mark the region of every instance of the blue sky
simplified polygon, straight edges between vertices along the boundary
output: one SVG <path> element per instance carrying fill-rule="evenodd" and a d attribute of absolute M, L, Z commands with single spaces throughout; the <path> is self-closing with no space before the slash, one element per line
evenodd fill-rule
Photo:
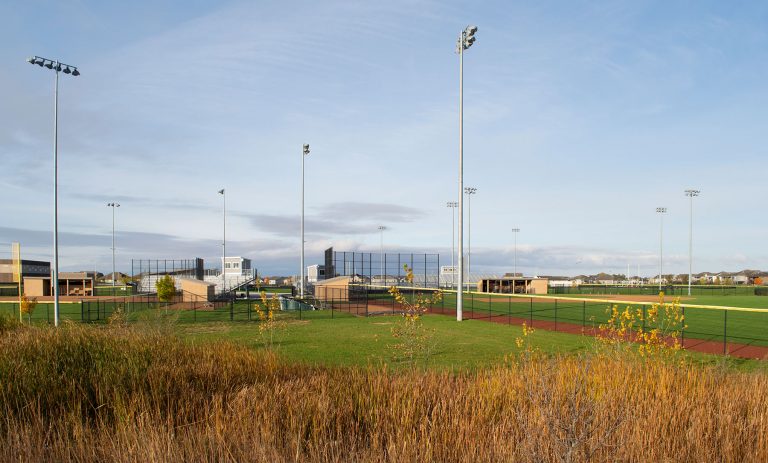
<path fill-rule="evenodd" d="M 465 55 L 465 184 L 479 188 L 472 200 L 472 268 L 495 273 L 512 270 L 512 228 L 518 227 L 518 266 L 527 273 L 574 274 L 602 271 L 653 274 L 657 269 L 659 237 L 657 206 L 665 206 L 665 271 L 687 272 L 688 204 L 684 189 L 700 188 L 694 211 L 694 271 L 767 268 L 768 215 L 764 214 L 768 105 L 768 7 L 764 2 L 442 2 L 426 1 L 142 2 L 65 1 L 0 3 L 0 192 L 0 258 L 8 255 L 11 241 L 21 241 L 26 257 L 50 259 L 53 72 L 26 64 L 25 57 L 36 54 L 80 66 L 81 77 L 62 76 L 60 90 L 60 219 L 62 268 L 110 270 L 111 214 L 106 202 L 121 202 L 117 217 L 118 268 L 126 269 L 132 258 L 217 258 L 221 248 L 221 188 L 227 188 L 227 254 L 249 256 L 263 273 L 297 273 L 301 144 L 310 143 L 312 152 L 306 160 L 307 261 L 319 261 L 323 249 L 378 251 L 378 225 L 386 225 L 385 246 L 389 251 L 440 252 L 450 261 L 451 211 L 444 206 L 457 195 L 458 60 L 454 52 L 456 36 L 469 22 L 479 26 L 476 45 Z"/>

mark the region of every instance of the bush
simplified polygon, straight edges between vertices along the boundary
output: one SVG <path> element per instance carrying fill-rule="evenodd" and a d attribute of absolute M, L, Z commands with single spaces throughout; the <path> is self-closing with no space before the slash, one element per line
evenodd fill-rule
<path fill-rule="evenodd" d="M 16 329 L 20 327 L 21 325 L 18 319 L 14 316 L 6 314 L 0 314 L 0 333 L 3 333 L 7 331 L 11 331 Z"/>

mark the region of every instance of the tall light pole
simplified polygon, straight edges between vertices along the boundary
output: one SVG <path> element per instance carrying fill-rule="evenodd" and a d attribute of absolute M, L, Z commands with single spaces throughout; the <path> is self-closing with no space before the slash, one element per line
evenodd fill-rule
<path fill-rule="evenodd" d="M 305 275 L 304 248 L 305 241 L 304 236 L 304 158 L 309 155 L 310 151 L 309 144 L 304 144 L 301 159 L 301 249 L 300 276 L 301 280 L 300 287 L 300 297 L 304 299 Z"/>
<path fill-rule="evenodd" d="M 517 235 L 520 231 L 520 229 L 518 228 L 513 228 L 511 231 L 513 232 L 514 240 L 514 275 L 516 278 L 517 274 L 517 246 L 516 248 Z"/>
<path fill-rule="evenodd" d="M 693 197 L 700 195 L 700 190 L 688 189 L 684 192 L 690 199 L 690 208 L 689 231 L 689 265 L 688 292 L 688 296 L 691 296 L 691 290 L 692 268 L 692 234 L 693 212 Z"/>
<path fill-rule="evenodd" d="M 112 208 L 112 270 L 112 277 L 113 297 L 115 294 L 115 281 L 116 277 L 115 254 L 115 209 L 120 207 L 119 203 L 112 202 L 107 204 L 107 206 Z"/>
<path fill-rule="evenodd" d="M 456 271 L 454 258 L 455 252 L 454 245 L 455 247 L 455 211 L 458 206 L 458 202 L 447 202 L 446 206 L 451 209 L 452 217 L 452 233 L 451 256 L 451 288 L 455 287 L 455 273 Z"/>
<path fill-rule="evenodd" d="M 59 72 L 76 76 L 80 75 L 77 67 L 59 62 L 58 60 L 52 60 L 38 56 L 34 56 L 27 59 L 27 62 L 51 69 L 55 71 L 54 104 L 54 196 L 53 200 L 54 204 L 53 257 L 54 261 L 53 264 L 52 281 L 54 297 L 54 325 L 58 327 L 59 321 L 59 299 L 58 270 L 58 94 Z"/>
<path fill-rule="evenodd" d="M 382 225 L 377 227 L 380 232 L 380 274 L 383 279 L 384 277 L 384 259 L 383 244 L 384 230 L 386 230 L 385 226 Z M 384 285 L 386 286 L 386 278 L 384 281 Z"/>
<path fill-rule="evenodd" d="M 225 189 L 222 189 L 217 192 L 222 195 L 223 203 L 223 235 L 222 252 L 223 256 L 222 263 L 222 294 L 225 290 L 226 282 L 226 225 L 226 200 Z"/>
<path fill-rule="evenodd" d="M 657 207 L 655 212 L 659 213 L 660 221 L 660 238 L 659 269 L 659 291 L 663 290 L 662 289 L 663 267 L 663 216 L 667 211 L 667 207 Z"/>
<path fill-rule="evenodd" d="M 464 191 L 467 196 L 468 206 L 468 240 L 467 238 L 468 246 L 467 273 L 469 278 L 471 278 L 471 196 L 477 193 L 477 189 L 473 187 L 465 187 Z"/>
<path fill-rule="evenodd" d="M 458 184 L 459 210 L 459 247 L 458 254 L 459 280 L 457 290 L 457 307 L 456 311 L 457 321 L 461 321 L 463 313 L 463 280 L 464 276 L 463 269 L 463 192 L 464 188 L 463 183 L 463 55 L 464 51 L 471 47 L 476 40 L 474 36 L 478 29 L 477 26 L 467 26 L 459 35 L 457 43 L 457 52 L 459 55 L 459 68 L 460 73 L 459 80 L 459 172 Z"/>

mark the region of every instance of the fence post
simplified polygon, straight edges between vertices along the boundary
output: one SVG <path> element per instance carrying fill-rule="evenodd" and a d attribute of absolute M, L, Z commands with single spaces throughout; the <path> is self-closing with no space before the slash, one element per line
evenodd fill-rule
<path fill-rule="evenodd" d="M 724 333 L 723 350 L 723 354 L 727 356 L 727 316 L 728 310 L 724 310 Z"/>
<path fill-rule="evenodd" d="M 82 299 L 80 300 L 81 316 L 81 323 L 84 322 L 84 304 Z"/>
<path fill-rule="evenodd" d="M 555 331 L 558 331 L 557 320 L 557 310 L 558 306 L 557 303 L 557 299 L 555 299 L 554 315 L 555 321 Z"/>
<path fill-rule="evenodd" d="M 585 309 L 586 301 L 582 301 L 582 327 L 585 328 L 586 322 L 586 311 Z"/>
<path fill-rule="evenodd" d="M 508 296 L 508 325 L 512 324 L 511 323 L 511 303 L 512 297 L 510 296 Z"/>
<path fill-rule="evenodd" d="M 234 304 L 232 300 L 230 300 L 230 321 L 233 321 L 234 315 Z"/>
<path fill-rule="evenodd" d="M 685 321 L 685 307 L 683 304 L 682 309 L 681 330 L 681 347 L 684 348 L 684 343 L 685 337 L 684 339 Z"/>
<path fill-rule="evenodd" d="M 474 318 L 474 293 L 470 293 L 471 295 L 471 318 Z"/>
<path fill-rule="evenodd" d="M 491 311 L 491 297 L 489 294 L 488 299 L 488 310 L 489 320 L 493 319 L 492 318 Z"/>
<path fill-rule="evenodd" d="M 642 325 L 641 332 L 644 333 L 645 333 L 646 329 L 646 315 L 647 307 L 646 305 L 642 305 L 642 317 L 643 317 L 642 321 Z"/>
<path fill-rule="evenodd" d="M 303 304 L 299 304 L 299 319 L 302 320 L 302 314 L 303 308 Z"/>
<path fill-rule="evenodd" d="M 533 297 L 529 298 L 530 306 L 530 318 L 529 322 L 531 327 L 533 327 Z"/>

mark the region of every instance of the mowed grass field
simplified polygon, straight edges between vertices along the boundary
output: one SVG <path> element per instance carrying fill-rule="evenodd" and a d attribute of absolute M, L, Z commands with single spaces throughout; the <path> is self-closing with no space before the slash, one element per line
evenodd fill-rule
<path fill-rule="evenodd" d="M 521 319 L 536 320 L 567 323 L 596 328 L 608 320 L 611 308 L 615 305 L 620 311 L 628 307 L 633 311 L 644 307 L 636 301 L 621 301 L 633 296 L 605 296 L 585 297 L 581 295 L 559 295 L 555 298 L 533 297 L 517 297 L 471 293 L 464 296 L 464 312 L 471 318 L 481 317 L 503 323 L 507 320 Z M 723 341 L 763 346 L 768 346 L 768 312 L 754 312 L 730 310 L 708 309 L 684 307 L 685 323 L 684 337 L 691 339 L 699 339 L 719 342 Z M 681 304 L 724 306 L 745 308 L 768 309 L 768 296 L 708 296 L 680 297 Z M 455 313 L 456 297 L 454 293 L 444 293 L 443 301 L 438 304 L 437 310 L 443 310 L 447 313 Z M 380 295 L 381 304 L 392 304 L 388 297 Z M 654 296 L 643 296 L 647 302 L 655 300 Z M 664 302 L 673 302 L 675 298 L 666 297 Z M 616 302 L 600 301 L 612 297 Z"/>
<path fill-rule="evenodd" d="M 337 366 L 376 366 L 387 364 L 393 368 L 399 368 L 397 362 L 393 362 L 391 347 L 395 342 L 391 330 L 401 315 L 386 315 L 367 317 L 358 317 L 342 311 L 319 310 L 298 312 L 294 311 L 277 312 L 278 327 L 268 342 L 266 334 L 260 333 L 258 313 L 251 311 L 249 320 L 245 301 L 238 301 L 230 312 L 229 307 L 211 310 L 184 311 L 145 307 L 128 313 L 126 319 L 133 324 L 165 327 L 191 343 L 203 343 L 227 340 L 258 350 L 268 346 L 288 361 L 314 365 Z M 521 351 L 515 344 L 516 339 L 524 337 L 522 326 L 489 323 L 485 320 L 465 320 L 458 324 L 452 312 L 445 315 L 433 314 L 424 316 L 424 324 L 434 334 L 430 343 L 432 347 L 425 365 L 431 368 L 457 370 L 485 368 L 501 364 L 506 356 Z M 596 350 L 598 341 L 591 337 L 538 329 L 525 340 L 533 349 L 546 354 L 565 354 L 588 353 Z M 760 362 L 734 358 L 725 358 L 690 352 L 690 356 L 704 363 L 726 362 L 739 368 L 754 369 Z M 62 304 L 62 320 L 80 320 L 79 304 Z M 33 324 L 45 324 L 44 318 L 36 323 L 33 317 Z"/>
<path fill-rule="evenodd" d="M 543 321 L 574 324 L 590 328 L 597 327 L 608 320 L 610 308 L 615 305 L 621 310 L 629 306 L 633 310 L 643 307 L 634 301 L 621 302 L 621 298 L 628 299 L 639 296 L 607 296 L 557 295 L 557 299 L 500 296 L 470 293 L 465 296 L 464 305 L 465 318 L 485 318 L 500 323 L 519 323 L 521 319 Z M 745 312 L 685 307 L 685 338 L 694 339 L 768 346 L 768 312 Z M 257 316 L 247 301 L 237 300 L 231 310 L 227 304 L 218 305 L 213 308 L 190 310 L 169 310 L 177 322 L 182 324 L 189 323 L 254 321 Z M 61 320 L 104 322 L 115 307 L 122 307 L 128 314 L 129 320 L 135 321 L 148 311 L 156 310 L 156 304 L 125 304 L 118 302 L 101 303 L 98 309 L 77 303 L 61 303 Z M 726 296 L 718 295 L 689 296 L 680 297 L 681 304 L 687 304 L 768 309 L 768 297 L 739 295 Z M 31 318 L 33 323 L 53 323 L 53 303 L 38 304 Z M 397 310 L 392 305 L 392 297 L 387 294 L 372 295 L 368 302 L 370 311 Z M 452 293 L 444 293 L 443 300 L 434 308 L 452 318 L 455 314 L 456 296 Z M 337 318 L 346 316 L 343 312 L 326 311 L 293 313 L 291 317 Z M 18 314 L 18 304 L 5 302 L 0 304 L 0 314 Z M 613 298 L 618 300 L 610 303 L 595 299 Z M 654 296 L 644 296 L 646 300 L 654 300 Z M 676 298 L 665 298 L 669 303 Z M 408 291 L 403 292 L 408 297 L 412 297 Z"/>
<path fill-rule="evenodd" d="M 282 326 L 275 330 L 272 347 L 283 357 L 291 361 L 316 365 L 361 366 L 379 366 L 385 364 L 397 367 L 392 361 L 391 345 L 396 341 L 392 336 L 392 327 L 399 321 L 400 316 L 357 317 L 342 313 L 331 319 L 321 312 L 307 312 L 301 321 L 292 316 L 282 318 Z M 440 369 L 469 369 L 489 367 L 503 363 L 505 355 L 520 352 L 515 343 L 515 339 L 523 337 L 522 326 L 507 326 L 476 320 L 466 320 L 459 323 L 452 317 L 437 315 L 428 315 L 423 318 L 424 325 L 434 333 L 429 345 L 433 346 L 426 362 L 429 367 Z M 261 335 L 256 324 L 230 323 L 218 323 L 177 325 L 177 329 L 180 336 L 194 343 L 226 339 L 257 349 L 264 347 L 267 339 L 265 335 Z M 531 346 L 544 353 L 574 353 L 594 349 L 594 339 L 589 337 L 539 330 L 528 337 Z"/>
<path fill-rule="evenodd" d="M 669 302 L 679 298 L 681 304 L 708 305 L 749 308 L 761 308 L 768 309 L 768 296 L 742 295 L 694 295 L 690 296 L 685 295 L 681 296 L 665 296 L 665 300 Z M 585 298 L 589 299 L 610 298 L 622 299 L 622 295 L 598 295 L 562 294 L 551 295 L 553 296 L 567 298 Z"/>

